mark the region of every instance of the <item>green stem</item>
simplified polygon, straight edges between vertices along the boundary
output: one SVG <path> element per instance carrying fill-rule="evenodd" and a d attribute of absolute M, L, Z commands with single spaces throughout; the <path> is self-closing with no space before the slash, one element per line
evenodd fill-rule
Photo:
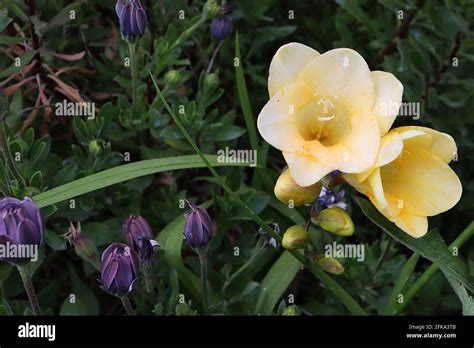
<path fill-rule="evenodd" d="M 138 73 L 137 66 L 136 47 L 136 43 L 134 43 L 128 42 L 130 58 L 131 71 L 132 83 L 132 118 L 138 117 L 137 116 L 137 111 L 138 91 Z"/>
<path fill-rule="evenodd" d="M 35 316 L 41 315 L 41 310 L 39 304 L 33 284 L 30 276 L 28 270 L 28 268 L 24 266 L 17 266 L 17 268 L 19 272 L 26 292 L 33 312 Z"/>
<path fill-rule="evenodd" d="M 123 295 L 125 296 L 120 297 L 121 301 L 126 312 L 128 316 L 134 316 L 135 314 L 135 313 L 132 306 L 130 301 L 127 295 Z"/>
<path fill-rule="evenodd" d="M 208 275 L 208 260 L 207 251 L 201 249 L 197 251 L 197 252 L 199 256 L 201 273 L 202 292 L 203 310 L 205 315 L 209 315 L 208 304 L 208 291 L 207 287 Z"/>
<path fill-rule="evenodd" d="M 197 29 L 207 20 L 207 15 L 203 14 L 196 23 L 182 33 L 174 43 L 170 46 L 168 51 L 170 52 L 177 48 L 179 46 L 192 35 L 193 32 Z"/>
<path fill-rule="evenodd" d="M 8 141 L 6 133 L 5 115 L 2 113 L 0 113 L 0 141 L 1 151 L 3 155 L 6 165 L 10 172 L 18 182 L 23 184 L 26 188 L 26 183 L 24 179 L 21 175 L 16 166 L 11 153 L 8 145 Z"/>
<path fill-rule="evenodd" d="M 424 285 L 435 275 L 439 268 L 436 264 L 432 264 L 425 270 L 421 276 L 417 279 L 413 285 L 404 295 L 404 299 L 403 303 L 396 307 L 393 314 L 400 314 Z M 471 222 L 449 247 L 450 250 L 452 250 L 457 247 L 458 249 L 474 235 L 474 222 Z"/>
<path fill-rule="evenodd" d="M 372 280 L 376 274 L 377 273 L 387 257 L 393 245 L 394 239 L 390 237 L 385 248 L 380 258 L 379 259 L 370 279 Z"/>
<path fill-rule="evenodd" d="M 151 265 L 144 265 L 143 267 L 143 271 L 145 283 L 145 287 L 147 292 L 151 295 L 154 295 L 153 277 L 152 274 L 153 268 L 153 264 L 149 264 Z"/>
<path fill-rule="evenodd" d="M 165 107 L 168 111 L 191 146 L 201 159 L 216 180 L 223 188 L 252 218 L 260 227 L 266 231 L 268 235 L 272 237 L 281 244 L 282 238 L 269 226 L 246 204 L 240 199 L 239 195 L 232 190 L 212 166 L 193 140 L 181 121 L 180 117 L 175 113 L 165 99 L 159 88 L 155 78 L 151 72 L 149 72 L 156 90 Z M 323 271 L 309 260 L 303 255 L 297 251 L 293 250 L 288 250 L 292 255 L 312 273 L 324 283 L 340 300 L 349 310 L 353 314 L 363 315 L 367 314 L 365 310 L 336 282 Z"/>

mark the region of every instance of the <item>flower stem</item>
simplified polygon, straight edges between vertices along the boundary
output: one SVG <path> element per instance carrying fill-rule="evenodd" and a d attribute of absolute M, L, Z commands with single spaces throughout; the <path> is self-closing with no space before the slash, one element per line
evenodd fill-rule
<path fill-rule="evenodd" d="M 197 251 L 199 256 L 200 263 L 201 269 L 201 276 L 202 290 L 203 308 L 204 314 L 207 315 L 209 314 L 208 305 L 208 292 L 207 288 L 208 274 L 208 262 L 207 251 L 201 249 Z"/>
<path fill-rule="evenodd" d="M 23 177 L 22 177 L 15 164 L 11 153 L 8 146 L 8 141 L 6 133 L 5 114 L 0 112 L 0 143 L 1 151 L 3 155 L 6 165 L 10 172 L 18 182 L 23 184 L 26 188 L 26 183 Z"/>
<path fill-rule="evenodd" d="M 211 173 L 216 178 L 216 182 L 239 204 L 266 233 L 280 243 L 282 242 L 282 237 L 279 235 L 258 216 L 248 205 L 243 202 L 238 194 L 232 190 L 229 186 L 212 166 L 209 161 L 196 144 L 189 133 L 184 126 L 178 114 L 175 113 L 164 97 L 154 77 L 150 70 L 150 75 L 158 95 L 167 110 L 188 142 L 201 159 Z M 301 253 L 295 250 L 288 251 L 307 269 L 315 276 L 323 282 L 327 288 L 333 292 L 336 297 L 341 301 L 352 314 L 363 315 L 368 314 L 354 299 L 350 294 L 346 292 L 343 288 L 320 268 L 315 265 Z"/>
<path fill-rule="evenodd" d="M 27 268 L 28 267 L 22 266 L 17 266 L 17 268 L 19 272 L 26 292 L 33 312 L 35 316 L 41 315 L 41 310 L 39 304 L 33 284 Z"/>
<path fill-rule="evenodd" d="M 151 264 L 149 265 L 143 265 L 143 273 L 145 282 L 145 286 L 146 290 L 150 295 L 154 295 L 153 277 L 152 276 L 153 265 Z"/>
<path fill-rule="evenodd" d="M 132 306 L 130 301 L 127 295 L 123 295 L 125 296 L 120 297 L 121 301 L 126 312 L 128 316 L 134 316 L 135 314 L 135 313 Z"/>
<path fill-rule="evenodd" d="M 136 47 L 136 43 L 134 43 L 128 42 L 130 59 L 131 70 L 132 84 L 132 118 L 135 118 L 137 115 L 137 110 L 138 90 L 138 77 L 137 64 Z"/>

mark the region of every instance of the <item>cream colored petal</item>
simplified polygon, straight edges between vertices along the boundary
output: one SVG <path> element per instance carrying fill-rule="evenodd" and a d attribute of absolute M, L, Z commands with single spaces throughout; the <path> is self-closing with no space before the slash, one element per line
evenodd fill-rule
<path fill-rule="evenodd" d="M 395 223 L 398 227 L 413 237 L 418 238 L 423 237 L 427 233 L 428 229 L 428 220 L 426 216 L 418 216 L 410 214 L 406 212 L 402 211 Z"/>
<path fill-rule="evenodd" d="M 375 89 L 375 102 L 373 111 L 377 118 L 378 119 L 381 135 L 383 135 L 387 133 L 391 127 L 399 111 L 401 105 L 403 92 L 403 86 L 401 83 L 393 74 L 381 71 L 372 71 L 372 75 Z"/>
<path fill-rule="evenodd" d="M 402 152 L 404 144 L 402 138 L 397 132 L 393 131 L 387 134 L 381 139 L 379 152 L 377 158 L 375 166 L 380 167 L 385 165 L 395 160 Z"/>
<path fill-rule="evenodd" d="M 312 86 L 315 96 L 322 99 L 326 98 L 335 104 L 337 108 L 342 108 L 347 113 L 360 113 L 371 112 L 375 101 L 375 92 L 373 79 L 370 71 L 364 59 L 356 51 L 346 48 L 337 48 L 329 51 L 321 55 L 317 56 L 302 69 L 298 77 L 299 81 L 305 82 L 308 86 Z"/>
<path fill-rule="evenodd" d="M 387 202 L 385 198 L 384 191 L 379 168 L 376 168 L 373 172 L 367 179 L 367 183 L 371 190 L 367 193 L 369 197 L 378 210 L 383 214 L 386 215 L 388 214 L 388 209 Z"/>
<path fill-rule="evenodd" d="M 394 196 L 401 200 L 404 212 L 420 216 L 433 216 L 450 209 L 459 201 L 462 193 L 462 186 L 458 177 L 446 163 L 438 157 L 431 153 L 421 148 L 410 148 L 409 151 L 404 149 L 402 155 L 394 161 L 380 169 L 383 185 L 385 192 Z"/>
<path fill-rule="evenodd" d="M 453 159 L 457 152 L 457 147 L 455 141 L 449 134 L 443 133 L 426 127 L 412 126 L 406 126 L 394 129 L 401 135 L 412 133 L 415 131 L 423 133 L 424 136 L 412 137 L 408 140 L 405 140 L 405 147 L 408 149 L 412 147 L 421 147 L 431 152 L 440 158 L 446 163 L 450 163 Z"/>
<path fill-rule="evenodd" d="M 371 169 L 375 163 L 380 143 L 380 135 L 376 118 L 369 112 L 362 114 L 354 114 L 349 116 L 350 130 L 346 135 L 333 139 L 334 145 L 326 146 L 322 143 L 316 140 L 307 142 L 306 146 L 313 156 L 327 166 L 333 166 L 344 173 L 361 173 Z"/>
<path fill-rule="evenodd" d="M 318 182 L 325 176 L 331 172 L 337 168 L 326 167 L 322 164 L 316 159 L 312 157 L 309 153 L 305 155 L 303 154 L 296 154 L 287 152 L 283 152 L 283 155 L 289 167 L 291 175 L 295 181 L 299 186 L 309 186 L 314 184 Z"/>
<path fill-rule="evenodd" d="M 317 51 L 309 47 L 302 44 L 293 42 L 280 47 L 274 56 L 271 62 L 269 72 L 268 86 L 270 97 L 272 97 L 282 88 L 295 82 L 297 76 L 303 67 L 311 61 L 315 57 L 319 55 Z"/>
<path fill-rule="evenodd" d="M 285 150 L 295 152 L 302 152 L 304 141 L 299 132 L 296 123 L 295 112 L 309 101 L 311 97 L 302 84 L 293 84 L 283 88 L 268 101 L 259 114 L 257 121 L 257 127 L 262 137 L 271 145 L 280 150 Z"/>

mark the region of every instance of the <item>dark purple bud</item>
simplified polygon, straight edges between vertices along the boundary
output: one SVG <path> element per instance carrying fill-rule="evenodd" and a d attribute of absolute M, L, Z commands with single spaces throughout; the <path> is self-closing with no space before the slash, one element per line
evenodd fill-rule
<path fill-rule="evenodd" d="M 143 8 L 139 0 L 126 0 L 124 3 L 122 0 L 118 0 L 115 7 L 116 13 L 119 19 L 121 30 L 123 37 L 127 39 L 134 38 L 138 38 L 143 36 L 145 32 L 147 24 L 147 18 L 146 13 Z"/>
<path fill-rule="evenodd" d="M 101 280 L 105 291 L 117 296 L 123 296 L 131 291 L 135 282 L 138 278 L 139 272 L 138 262 L 136 254 L 130 247 L 122 243 L 113 243 L 102 253 Z"/>
<path fill-rule="evenodd" d="M 193 202 L 188 202 L 189 207 L 193 210 L 185 215 L 186 222 L 184 231 L 185 239 L 188 245 L 195 249 L 200 249 L 206 247 L 210 243 L 212 236 L 212 231 L 211 220 L 207 211 L 203 208 L 192 203 Z"/>
<path fill-rule="evenodd" d="M 224 15 L 230 14 L 233 10 L 234 7 L 232 3 L 231 2 L 227 2 L 221 6 L 221 13 Z"/>
<path fill-rule="evenodd" d="M 24 247 L 16 249 L 19 251 L 28 247 L 41 245 L 43 240 L 43 228 L 44 224 L 40 209 L 29 197 L 25 197 L 22 201 L 16 198 L 8 197 L 0 200 L 0 245 L 4 245 L 4 250 L 11 250 L 11 246 Z M 0 257 L 0 261 L 6 261 L 17 264 L 28 260 L 28 255 L 22 256 L 17 253 L 17 257 Z"/>
<path fill-rule="evenodd" d="M 213 38 L 221 41 L 226 39 L 232 33 L 233 27 L 233 22 L 231 17 L 227 15 L 226 16 L 215 18 L 211 21 L 210 30 Z"/>
<path fill-rule="evenodd" d="M 152 262 L 153 258 L 153 254 L 157 247 L 158 247 L 158 243 L 152 239 L 153 237 L 151 228 L 147 222 L 143 217 L 134 215 L 130 215 L 130 216 L 124 226 L 125 236 L 128 244 L 138 256 L 140 263 L 148 263 Z"/>

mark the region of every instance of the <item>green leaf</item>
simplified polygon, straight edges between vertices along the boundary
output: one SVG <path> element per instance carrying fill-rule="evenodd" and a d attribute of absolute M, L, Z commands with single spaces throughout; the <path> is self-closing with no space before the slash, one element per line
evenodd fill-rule
<path fill-rule="evenodd" d="M 3 31 L 8 25 L 12 20 L 11 18 L 8 18 L 8 11 L 5 9 L 0 9 L 0 31 Z"/>
<path fill-rule="evenodd" d="M 86 315 L 97 315 L 99 312 L 99 304 L 97 299 L 93 291 L 90 286 L 84 283 L 78 275 L 73 266 L 69 262 L 68 267 L 72 283 L 72 289 L 73 293 L 76 297 L 76 301 L 80 301 L 86 306 Z"/>
<path fill-rule="evenodd" d="M 239 98 L 247 129 L 250 138 L 250 142 L 252 149 L 256 150 L 259 148 L 259 144 L 257 135 L 256 126 L 255 127 L 256 122 L 253 115 L 251 107 L 245 80 L 240 51 L 240 46 L 238 32 L 236 32 L 235 41 L 235 56 L 237 60 L 238 64 L 236 64 L 235 69 L 236 80 Z"/>
<path fill-rule="evenodd" d="M 71 303 L 69 296 L 64 300 L 60 310 L 60 315 L 65 315 L 63 316 L 72 315 L 86 315 L 87 313 L 87 309 L 80 299 L 76 298 L 74 303 Z"/>
<path fill-rule="evenodd" d="M 45 231 L 45 240 L 48 245 L 54 250 L 61 251 L 66 249 L 67 245 L 66 246 L 66 241 L 65 239 L 60 237 L 54 232 L 47 229 Z"/>
<path fill-rule="evenodd" d="M 465 287 L 460 284 L 455 278 L 446 272 L 443 271 L 443 273 L 447 279 L 453 289 L 456 293 L 460 300 L 462 304 L 462 307 L 463 315 L 470 315 L 470 316 L 474 315 L 474 299 L 470 296 L 469 295 Z"/>
<path fill-rule="evenodd" d="M 206 167 L 198 155 L 190 155 L 188 156 L 172 157 L 141 161 L 123 165 L 88 176 L 39 194 L 32 198 L 37 203 L 40 208 L 44 207 L 78 196 L 104 188 L 118 183 L 143 176 L 165 171 L 192 168 L 199 168 Z M 234 165 L 239 166 L 245 166 L 248 164 L 225 164 L 219 163 L 216 155 L 208 155 L 207 157 L 212 166 L 230 166 Z"/>
<path fill-rule="evenodd" d="M 239 137 L 245 133 L 245 129 L 237 126 L 230 125 L 224 126 L 205 133 L 203 137 L 204 141 L 211 141 L 215 142 L 222 141 L 228 141 L 233 140 Z"/>
<path fill-rule="evenodd" d="M 293 280 L 300 269 L 300 262 L 292 256 L 289 252 L 284 251 L 277 261 L 273 265 L 262 281 L 260 287 L 255 309 L 255 313 L 262 315 L 268 315 L 272 314 L 274 308 L 286 290 Z"/>
<path fill-rule="evenodd" d="M 472 292 L 474 292 L 474 277 L 469 274 L 466 264 L 452 254 L 436 229 L 429 231 L 423 238 L 414 238 L 403 231 L 388 220 L 366 199 L 359 198 L 358 202 L 365 215 L 392 237 L 399 242 L 403 244 L 413 251 L 428 259 L 437 265 L 444 272 L 458 280 L 464 286 Z"/>
<path fill-rule="evenodd" d="M 19 66 L 17 66 L 15 60 L 12 65 L 0 73 L 0 79 L 6 78 L 21 71 L 24 67 L 30 63 L 37 51 L 33 50 L 29 50 L 20 57 L 20 62 Z"/>

